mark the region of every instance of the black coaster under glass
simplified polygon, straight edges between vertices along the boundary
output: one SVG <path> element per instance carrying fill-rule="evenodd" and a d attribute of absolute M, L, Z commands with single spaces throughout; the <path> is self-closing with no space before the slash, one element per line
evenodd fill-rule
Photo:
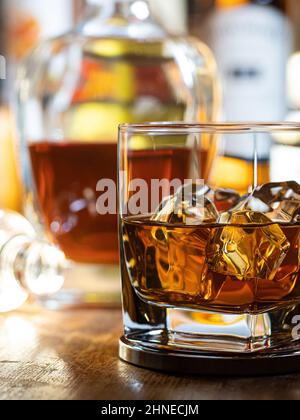
<path fill-rule="evenodd" d="M 130 342 L 123 336 L 120 341 L 119 355 L 122 360 L 135 366 L 168 373 L 191 375 L 237 376 L 256 376 L 275 375 L 293 373 L 300 371 L 300 343 L 295 343 L 288 347 L 275 349 L 257 353 L 245 354 L 236 353 L 228 354 L 213 352 L 200 352 L 197 354 L 186 351 L 172 350 L 158 350 L 144 347 L 140 344 Z"/>

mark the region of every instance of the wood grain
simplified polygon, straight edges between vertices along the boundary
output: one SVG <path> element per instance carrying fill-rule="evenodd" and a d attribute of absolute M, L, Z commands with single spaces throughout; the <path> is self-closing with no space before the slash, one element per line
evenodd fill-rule
<path fill-rule="evenodd" d="M 263 399 L 300 399 L 300 374 L 278 377 L 252 378 L 220 378 L 188 377 L 152 372 L 127 365 L 118 360 L 118 341 L 122 327 L 120 311 L 114 310 L 90 310 L 58 312 L 51 312 L 31 307 L 27 307 L 22 310 L 8 315 L 0 315 L 0 400 L 33 399 L 46 400 L 71 400 L 82 399 L 103 400 L 176 399 L 185 400 L 189 399 L 204 400 L 245 399 L 250 400 Z"/>

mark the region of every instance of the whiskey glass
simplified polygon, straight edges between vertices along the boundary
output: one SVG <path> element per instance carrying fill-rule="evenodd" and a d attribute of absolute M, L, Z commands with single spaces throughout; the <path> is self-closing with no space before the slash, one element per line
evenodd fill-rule
<path fill-rule="evenodd" d="M 291 123 L 281 124 L 252 123 L 248 124 L 214 124 L 154 123 L 146 125 L 121 125 L 119 131 L 119 203 L 121 266 L 123 288 L 124 334 L 120 342 L 120 358 L 142 367 L 187 373 L 258 374 L 292 371 L 299 368 L 300 335 L 298 326 L 300 318 L 300 166 L 296 178 L 288 179 L 290 162 L 281 162 L 287 171 L 272 166 L 272 151 L 274 140 L 299 136 L 300 125 Z M 233 162 L 229 150 L 242 150 L 241 158 Z"/>

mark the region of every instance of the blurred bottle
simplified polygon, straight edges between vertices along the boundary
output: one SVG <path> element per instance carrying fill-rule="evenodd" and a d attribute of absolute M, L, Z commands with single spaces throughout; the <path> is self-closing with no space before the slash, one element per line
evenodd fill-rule
<path fill-rule="evenodd" d="M 288 0 L 288 10 L 289 16 L 293 26 L 295 43 L 294 50 L 289 59 L 287 69 L 287 81 L 288 103 L 288 109 L 289 107 L 287 118 L 288 121 L 296 121 L 300 122 L 300 80 L 299 76 L 300 72 L 300 8 L 300 2 L 296 2 L 293 0 Z M 300 139 L 295 137 L 285 140 L 286 144 L 294 145 L 300 146 Z"/>
<path fill-rule="evenodd" d="M 37 240 L 35 232 L 30 223 L 18 213 L 0 210 L 0 313 L 16 309 L 24 303 L 30 295 L 37 296 L 48 296 L 58 291 L 63 285 L 63 272 L 65 268 L 65 261 L 63 253 L 53 246 L 45 242 Z"/>
<path fill-rule="evenodd" d="M 284 121 L 287 111 L 286 78 L 287 61 L 291 50 L 291 29 L 286 14 L 286 2 L 282 0 L 216 0 L 210 3 L 211 12 L 207 21 L 205 38 L 215 53 L 222 77 L 224 94 L 224 102 L 223 117 L 228 121 Z M 216 176 L 219 184 L 222 179 L 222 185 L 244 191 L 253 176 L 253 168 L 248 161 L 252 159 L 255 147 L 253 138 L 249 137 L 248 141 L 235 142 L 230 148 L 225 144 L 226 157 L 220 163 Z M 271 138 L 259 137 L 256 147 L 259 162 L 258 183 L 268 182 L 270 175 L 270 160 Z M 237 176 L 241 173 L 249 173 L 248 179 Z"/>
<path fill-rule="evenodd" d="M 72 25 L 72 0 L 43 0 L 42 2 L 38 0 L 3 0 L 0 5 L 1 23 L 1 73 L 3 73 L 5 64 L 5 80 L 1 80 L 0 127 L 0 176 L 1 180 L 0 201 L 0 207 L 20 211 L 22 207 L 22 186 L 17 157 L 16 148 L 15 121 L 11 106 L 13 87 L 17 63 L 22 59 L 37 45 L 42 38 L 51 36 L 55 36 L 71 27 Z"/>
<path fill-rule="evenodd" d="M 16 153 L 15 141 L 14 118 L 9 105 L 5 100 L 0 106 L 0 177 L 1 181 L 0 198 L 0 207 L 18 211 L 20 211 L 22 206 L 22 192 L 21 179 L 18 167 Z"/>
<path fill-rule="evenodd" d="M 8 29 L 5 6 L 2 0 L 0 4 L 0 25 L 1 29 L 0 36 L 0 61 L 1 59 L 0 68 L 0 177 L 1 181 L 0 198 L 0 207 L 9 208 L 15 210 L 21 210 L 21 184 L 19 175 L 17 170 L 14 138 L 13 119 L 9 104 L 9 87 L 7 78 L 10 73 L 8 66 Z"/>
<path fill-rule="evenodd" d="M 73 22 L 73 0 L 5 0 L 6 13 L 9 25 L 9 47 L 10 55 L 13 60 L 18 60 L 23 58 L 42 40 L 48 38 L 57 36 L 72 28 Z"/>

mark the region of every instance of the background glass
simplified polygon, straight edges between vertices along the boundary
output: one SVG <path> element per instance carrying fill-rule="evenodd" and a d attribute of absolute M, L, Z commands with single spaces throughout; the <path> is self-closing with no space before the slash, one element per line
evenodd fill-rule
<path fill-rule="evenodd" d="M 299 337 L 293 334 L 295 316 L 299 314 L 300 291 L 299 284 L 300 262 L 299 256 L 300 238 L 300 185 L 300 168 L 297 178 L 290 179 L 273 167 L 269 177 L 274 183 L 263 184 L 265 177 L 260 174 L 257 156 L 266 143 L 273 145 L 273 138 L 299 136 L 300 126 L 296 124 L 253 124 L 230 124 L 192 125 L 177 124 L 121 126 L 119 148 L 120 162 L 120 232 L 122 267 L 125 337 L 129 346 L 178 351 L 186 350 L 196 353 L 200 351 L 248 353 L 263 351 L 276 351 L 298 343 Z M 222 180 L 217 169 L 225 149 L 229 149 L 236 143 L 252 151 L 251 169 L 252 182 L 238 190 L 229 190 L 225 172 Z M 142 177 L 139 186 L 147 185 L 152 194 L 151 185 L 153 179 L 173 181 L 175 177 L 182 181 L 191 179 L 194 186 L 184 199 L 177 193 L 174 202 L 174 189 L 160 191 L 161 205 L 157 208 L 137 202 L 132 181 Z M 235 175 L 243 180 L 249 179 L 249 165 L 246 172 Z M 145 147 L 136 148 L 137 138 Z M 141 171 L 140 167 L 148 168 L 146 177 Z M 204 184 L 199 183 L 196 179 L 204 179 Z"/>
<path fill-rule="evenodd" d="M 117 126 L 122 122 L 163 121 L 199 121 L 214 120 L 219 109 L 218 83 L 214 59 L 208 48 L 198 41 L 170 36 L 151 15 L 148 3 L 144 1 L 142 15 L 133 0 L 112 0 L 108 2 L 100 0 L 92 14 L 69 33 L 41 44 L 28 59 L 20 70 L 19 85 L 19 126 L 23 149 L 23 164 L 26 192 L 25 209 L 27 217 L 36 224 L 41 223 L 41 231 L 58 245 L 73 265 L 60 301 L 72 302 L 110 304 L 120 301 L 119 274 L 118 223 L 116 214 L 98 214 L 96 206 L 99 195 L 98 182 L 103 179 L 109 179 L 117 183 Z"/>

